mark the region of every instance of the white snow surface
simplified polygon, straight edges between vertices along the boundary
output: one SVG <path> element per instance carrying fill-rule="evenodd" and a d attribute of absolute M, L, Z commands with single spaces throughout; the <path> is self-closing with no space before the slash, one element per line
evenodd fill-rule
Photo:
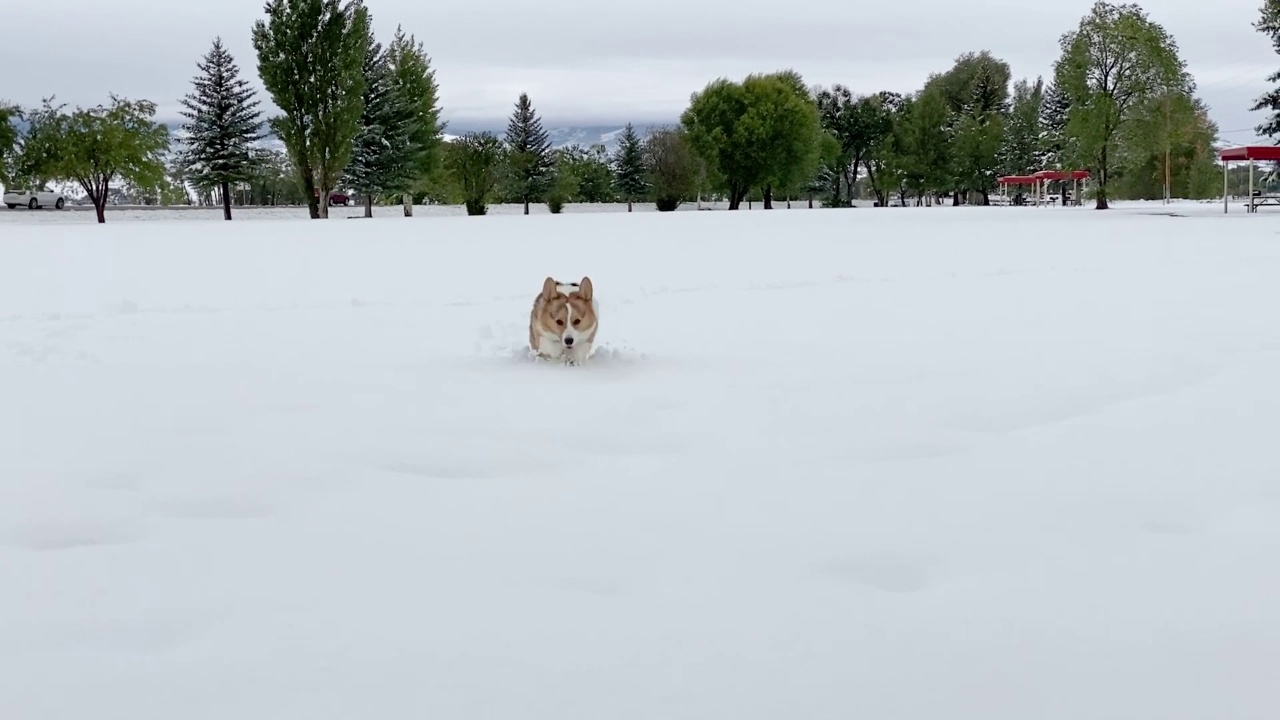
<path fill-rule="evenodd" d="M 0 715 L 7 720 L 346 720 L 357 718 L 585 720 L 1206 720 L 1273 720 L 1280 686 L 1280 218 L 1207 205 L 1178 218 L 1157 207 L 1112 210 L 995 208 L 633 213 L 339 220 L 28 222 L 0 223 Z M 597 356 L 577 369 L 526 358 L 528 309 L 545 276 L 573 280 L 591 275 L 603 313 Z"/>

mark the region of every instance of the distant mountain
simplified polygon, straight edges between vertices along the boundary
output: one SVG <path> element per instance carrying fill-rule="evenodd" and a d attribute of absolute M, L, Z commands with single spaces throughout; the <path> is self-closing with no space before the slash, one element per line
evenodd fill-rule
<path fill-rule="evenodd" d="M 575 125 L 548 127 L 547 131 L 554 148 L 576 145 L 588 148 L 596 144 L 603 145 L 607 152 L 613 152 L 625 127 L 625 123 L 613 125 Z M 500 125 L 472 124 L 449 125 L 446 129 L 447 133 L 455 137 L 470 132 L 490 131 L 501 138 L 505 133 L 505 123 Z M 654 126 L 635 124 L 636 133 L 643 139 Z"/>

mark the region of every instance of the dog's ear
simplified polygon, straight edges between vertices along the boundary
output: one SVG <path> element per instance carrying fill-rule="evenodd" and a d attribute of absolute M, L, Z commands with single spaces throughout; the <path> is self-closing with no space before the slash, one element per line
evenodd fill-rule
<path fill-rule="evenodd" d="M 592 299 L 593 293 L 592 283 L 589 277 L 584 276 L 581 281 L 579 286 L 578 293 L 581 298 L 588 301 Z"/>
<path fill-rule="evenodd" d="M 546 299 L 553 299 L 558 293 L 558 284 L 553 278 L 548 276 L 544 281 L 541 293 L 542 297 Z"/>

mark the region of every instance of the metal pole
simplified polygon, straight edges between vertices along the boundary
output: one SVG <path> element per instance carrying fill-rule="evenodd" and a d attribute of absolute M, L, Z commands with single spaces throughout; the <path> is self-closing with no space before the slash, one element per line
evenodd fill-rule
<path fill-rule="evenodd" d="M 1257 210 L 1254 206 L 1254 164 L 1252 160 L 1248 160 L 1249 166 L 1249 212 L 1254 212 Z"/>
<path fill-rule="evenodd" d="M 1228 194 L 1229 190 L 1228 183 L 1228 163 L 1225 157 L 1222 161 L 1222 165 L 1224 180 L 1223 188 L 1224 188 L 1223 196 L 1224 214 L 1229 212 Z"/>

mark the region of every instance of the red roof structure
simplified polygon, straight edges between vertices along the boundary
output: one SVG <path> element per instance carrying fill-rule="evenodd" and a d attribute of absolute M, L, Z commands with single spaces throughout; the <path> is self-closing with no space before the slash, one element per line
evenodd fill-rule
<path fill-rule="evenodd" d="M 1043 170 L 1033 174 L 1036 179 L 1056 181 L 1083 180 L 1090 178 L 1092 174 L 1087 170 L 1073 170 L 1069 171 L 1055 170 Z"/>
<path fill-rule="evenodd" d="M 1012 175 L 998 178 L 996 183 L 1003 185 L 1033 184 L 1036 182 L 1037 178 L 1033 176 L 1022 176 Z"/>
<path fill-rule="evenodd" d="M 1220 159 L 1225 162 L 1234 161 L 1280 161 L 1280 146 L 1244 146 L 1225 149 L 1219 152 Z"/>

